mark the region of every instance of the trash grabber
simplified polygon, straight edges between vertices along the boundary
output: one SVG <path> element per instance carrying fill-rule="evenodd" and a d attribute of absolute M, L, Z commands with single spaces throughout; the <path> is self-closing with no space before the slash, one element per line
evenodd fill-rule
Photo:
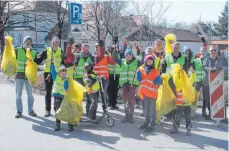
<path fill-rule="evenodd" d="M 128 112 L 129 112 L 130 108 L 129 106 L 129 102 L 130 96 L 132 92 L 132 88 L 135 78 L 137 70 L 138 67 L 136 67 L 134 75 L 131 83 L 130 88 L 128 95 L 127 101 L 126 104 Z"/>
<path fill-rule="evenodd" d="M 106 102 L 104 98 L 104 91 L 103 84 L 102 80 L 104 80 L 100 77 L 96 78 L 99 80 L 100 86 L 100 93 L 102 101 L 104 104 L 103 110 L 105 111 L 107 109 Z"/>

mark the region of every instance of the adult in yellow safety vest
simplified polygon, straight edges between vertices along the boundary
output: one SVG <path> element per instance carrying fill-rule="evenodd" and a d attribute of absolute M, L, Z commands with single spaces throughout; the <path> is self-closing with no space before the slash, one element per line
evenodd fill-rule
<path fill-rule="evenodd" d="M 51 116 L 51 94 L 53 85 L 53 81 L 51 77 L 50 71 L 51 61 L 53 61 L 56 70 L 58 73 L 59 67 L 62 65 L 60 64 L 64 64 L 64 55 L 60 47 L 60 39 L 57 37 L 53 37 L 52 42 L 52 46 L 47 48 L 42 52 L 40 57 L 44 60 L 44 76 L 46 92 L 45 99 L 45 107 L 46 111 L 44 116 L 47 117 Z"/>
<path fill-rule="evenodd" d="M 94 58 L 90 52 L 89 49 L 89 45 L 85 43 L 84 42 L 81 46 L 82 53 L 81 51 L 81 53 L 77 53 L 75 57 L 75 68 L 74 79 L 78 82 L 83 85 L 84 84 L 83 80 L 84 70 L 84 65 L 87 63 L 93 63 L 94 59 Z"/>
<path fill-rule="evenodd" d="M 117 54 L 117 53 L 116 49 L 113 54 L 113 55 L 115 58 L 116 63 L 118 63 L 121 67 L 121 69 L 119 81 L 119 85 L 123 87 L 123 98 L 125 105 L 124 104 L 125 110 L 125 116 L 122 122 L 125 123 L 127 122 L 134 123 L 134 119 L 133 117 L 135 105 L 135 94 L 136 88 L 139 84 L 139 83 L 136 78 L 135 75 L 137 68 L 143 64 L 144 57 L 144 53 L 143 53 L 141 61 L 136 59 L 134 53 L 131 49 L 127 49 L 125 52 L 125 59 L 120 59 Z"/>
<path fill-rule="evenodd" d="M 191 66 L 190 69 L 190 73 L 191 71 L 190 77 L 189 79 L 185 79 L 186 72 L 182 69 L 181 68 L 179 64 L 176 64 L 177 68 L 177 73 L 174 75 L 172 76 L 176 76 L 173 79 L 176 86 L 176 104 L 177 106 L 175 110 L 175 116 L 173 116 L 173 130 L 169 132 L 172 134 L 178 133 L 178 130 L 180 126 L 180 122 L 182 117 L 184 116 L 186 123 L 186 128 L 188 137 L 189 136 L 191 135 L 191 103 L 187 103 L 187 99 L 186 101 L 184 95 L 184 89 L 185 87 L 191 90 L 193 89 L 192 84 L 194 83 L 195 79 L 195 72 L 193 68 Z M 190 95 L 194 95 L 194 93 L 190 92 Z M 189 81 L 184 81 L 186 80 L 190 80 L 190 83 L 188 84 Z M 194 97 L 193 100 L 194 102 Z M 182 76 L 183 75 L 185 76 Z M 187 95 L 187 92 L 186 93 Z"/>
<path fill-rule="evenodd" d="M 165 72 L 169 74 L 170 74 L 171 70 L 171 65 L 177 63 L 179 64 L 182 69 L 183 69 L 183 67 L 185 63 L 185 56 L 181 54 L 180 49 L 180 44 L 178 42 L 174 42 L 172 46 L 172 52 L 171 54 L 167 54 L 164 59 L 162 59 L 160 63 L 161 63 L 162 68 L 161 71 Z M 172 78 L 169 79 L 169 84 L 175 96 L 176 96 L 177 92 L 176 94 L 176 88 L 173 82 Z M 175 112 L 173 111 L 166 116 L 169 118 L 170 118 L 174 116 L 175 116 Z"/>
<path fill-rule="evenodd" d="M 205 73 L 203 69 L 203 61 L 207 56 L 207 49 L 203 47 L 201 47 L 200 50 L 200 57 L 195 59 L 194 59 L 193 63 L 193 67 L 195 71 L 196 75 L 196 78 L 194 86 L 196 91 L 199 92 L 202 87 L 203 90 L 203 81 Z M 202 115 L 203 117 L 207 117 L 206 110 L 206 108 L 203 103 L 202 108 Z"/>
<path fill-rule="evenodd" d="M 36 116 L 36 114 L 33 109 L 34 98 L 32 92 L 32 87 L 30 83 L 28 81 L 25 74 L 25 70 L 27 61 L 26 52 L 28 48 L 31 49 L 32 39 L 30 36 L 26 36 L 23 40 L 23 45 L 20 47 L 15 49 L 17 64 L 17 68 L 15 77 L 16 91 L 16 104 L 17 112 L 15 118 L 20 118 L 22 115 L 23 109 L 22 104 L 22 100 L 21 96 L 22 96 L 23 85 L 25 84 L 26 89 L 28 96 L 28 112 L 30 116 Z M 34 62 L 35 62 L 40 65 L 41 61 L 37 56 L 36 52 L 33 50 L 31 50 L 31 54 Z"/>

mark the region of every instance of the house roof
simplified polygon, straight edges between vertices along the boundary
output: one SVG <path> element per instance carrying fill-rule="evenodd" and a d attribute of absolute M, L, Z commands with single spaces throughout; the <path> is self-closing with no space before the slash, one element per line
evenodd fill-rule
<path fill-rule="evenodd" d="M 141 40 L 144 41 L 154 40 L 158 38 L 162 39 L 166 35 L 169 33 L 172 33 L 176 35 L 178 41 L 187 42 L 201 42 L 201 38 L 197 36 L 190 31 L 186 30 L 177 30 L 177 29 L 154 26 L 150 31 L 147 26 L 143 26 L 143 27 L 139 29 L 132 34 L 128 36 L 128 40 L 133 40 L 140 41 L 140 35 L 142 29 L 142 35 Z"/>
<path fill-rule="evenodd" d="M 58 2 L 56 1 L 36 1 L 35 3 L 35 7 L 30 11 L 43 12 L 55 12 L 59 9 Z M 62 5 L 60 8 L 60 12 L 62 12 L 66 11 L 64 7 L 63 9 Z"/>
<path fill-rule="evenodd" d="M 211 41 L 210 43 L 214 45 L 228 45 L 229 44 L 228 39 L 226 40 L 219 40 Z"/>
<path fill-rule="evenodd" d="M 201 22 L 198 23 L 193 25 L 190 27 L 190 29 L 191 31 L 196 34 L 199 35 L 203 34 L 208 35 L 211 33 L 211 36 L 218 36 L 216 32 L 206 24 Z M 205 33 L 202 33 L 203 32 Z"/>

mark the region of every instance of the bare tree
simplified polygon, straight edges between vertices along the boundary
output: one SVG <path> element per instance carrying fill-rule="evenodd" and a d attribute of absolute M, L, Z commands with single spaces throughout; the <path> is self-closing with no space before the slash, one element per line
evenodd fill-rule
<path fill-rule="evenodd" d="M 17 24 L 22 24 L 27 23 L 32 21 L 32 18 L 29 13 L 27 14 L 25 14 L 22 12 L 31 8 L 32 5 L 33 7 L 33 2 L 29 1 L 0 1 L 0 37 L 1 49 L 1 53 L 3 53 L 4 49 L 5 42 L 4 41 L 5 28 Z M 17 17 L 17 19 L 12 18 L 14 17 Z"/>
<path fill-rule="evenodd" d="M 111 37 L 113 44 L 115 44 L 118 42 L 118 38 L 120 41 L 120 37 L 124 36 L 123 35 L 123 32 L 122 32 L 128 24 L 127 25 L 124 19 L 123 21 L 122 12 L 122 11 L 126 9 L 128 2 L 126 1 L 110 1 L 105 3 L 104 4 L 105 9 L 104 12 L 104 25 L 106 29 L 106 34 L 107 36 L 108 32 Z"/>
<path fill-rule="evenodd" d="M 142 41 L 142 33 L 144 32 L 148 32 L 149 39 L 151 40 L 149 42 L 151 45 L 154 38 L 157 34 L 158 32 L 155 27 L 162 25 L 162 21 L 164 21 L 163 25 L 168 23 L 163 19 L 164 13 L 169 9 L 170 5 L 171 4 L 166 4 L 162 1 L 152 0 L 154 1 L 149 1 L 145 3 L 145 5 L 140 6 L 138 2 L 133 2 L 133 8 L 136 12 L 136 16 L 138 16 L 139 24 L 140 27 L 148 26 L 147 27 L 149 28 L 140 28 L 140 42 Z M 161 28 L 157 28 L 161 30 L 166 30 L 166 28 L 162 28 L 165 26 L 161 26 Z M 143 31 L 143 30 L 147 30 L 148 31 Z"/>
<path fill-rule="evenodd" d="M 91 1 L 89 2 L 85 2 L 84 17 L 84 22 L 86 22 L 86 28 L 84 28 L 84 32 L 88 35 L 93 39 L 97 41 L 101 39 L 106 38 L 108 34 L 110 35 L 113 42 L 121 35 L 122 25 L 122 16 L 121 12 L 125 9 L 128 2 L 122 1 Z"/>
<path fill-rule="evenodd" d="M 41 31 L 50 32 L 55 26 L 55 30 L 53 34 L 57 35 L 61 40 L 62 37 L 63 29 L 66 22 L 67 22 L 68 16 L 67 8 L 68 6 L 68 1 L 61 1 L 55 0 L 57 1 L 43 1 L 37 2 L 38 9 L 35 9 L 36 16 L 36 20 L 42 21 L 43 22 L 36 27 Z M 56 24 L 54 27 L 51 25 Z"/>

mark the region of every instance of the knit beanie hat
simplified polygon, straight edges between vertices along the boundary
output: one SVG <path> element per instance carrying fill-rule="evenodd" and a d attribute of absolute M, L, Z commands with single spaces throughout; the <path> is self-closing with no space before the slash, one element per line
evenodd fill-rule
<path fill-rule="evenodd" d="M 127 54 L 131 54 L 130 55 L 134 56 L 134 51 L 133 53 L 132 49 L 127 49 L 125 52 L 125 56 L 126 58 Z"/>
<path fill-rule="evenodd" d="M 32 38 L 29 36 L 25 36 L 23 39 L 23 43 L 24 45 L 26 41 L 29 40 L 32 42 Z"/>
<path fill-rule="evenodd" d="M 144 63 L 145 63 L 150 59 L 152 59 L 154 62 L 155 58 L 155 57 L 151 55 L 147 55 L 144 59 Z"/>
<path fill-rule="evenodd" d="M 190 49 L 188 46 L 184 46 L 183 52 L 185 53 L 186 51 Z"/>

